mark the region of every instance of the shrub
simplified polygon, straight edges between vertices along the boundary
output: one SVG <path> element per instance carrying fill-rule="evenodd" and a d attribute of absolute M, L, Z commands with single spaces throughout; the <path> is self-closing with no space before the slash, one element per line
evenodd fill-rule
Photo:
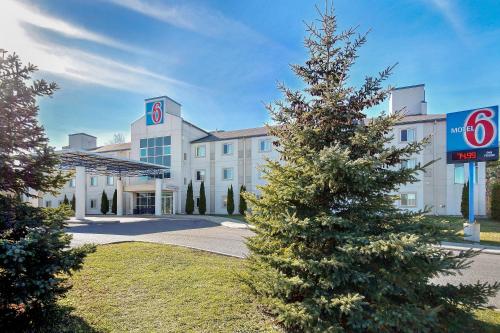
<path fill-rule="evenodd" d="M 191 180 L 189 184 L 188 184 L 186 200 L 185 208 L 186 214 L 193 214 L 194 210 L 194 204 L 193 191 L 192 182 Z"/>
<path fill-rule="evenodd" d="M 231 215 L 234 213 L 234 197 L 232 184 L 231 184 L 227 192 L 227 202 L 226 206 L 228 214 Z"/>
<path fill-rule="evenodd" d="M 101 198 L 101 204 L 100 209 L 101 213 L 105 215 L 108 213 L 109 209 L 109 200 L 105 191 L 103 189 L 103 192 Z"/>
<path fill-rule="evenodd" d="M 244 216 L 247 210 L 247 204 L 243 194 L 246 192 L 246 187 L 243 185 L 242 184 L 240 188 L 239 201 L 239 213 Z"/>
<path fill-rule="evenodd" d="M 112 203 L 112 207 L 111 209 L 113 214 L 117 214 L 117 191 L 116 188 L 113 194 Z"/>
<path fill-rule="evenodd" d="M 461 213 L 463 217 L 463 218 L 468 219 L 469 217 L 469 182 L 467 181 L 464 185 L 462 189 L 461 200 L 461 206 L 460 204 L 461 209 Z"/>
<path fill-rule="evenodd" d="M 205 188 L 203 180 L 200 185 L 199 205 L 198 210 L 198 211 L 200 215 L 204 215 L 206 212 L 206 203 Z"/>
<path fill-rule="evenodd" d="M 490 203 L 491 211 L 491 215 L 492 219 L 499 221 L 500 221 L 500 183 L 497 182 L 492 185 Z"/>

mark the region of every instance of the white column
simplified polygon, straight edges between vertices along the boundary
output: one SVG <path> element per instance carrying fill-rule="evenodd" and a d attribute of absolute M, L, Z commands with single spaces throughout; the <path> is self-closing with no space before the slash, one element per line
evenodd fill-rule
<path fill-rule="evenodd" d="M 162 179 L 160 178 L 156 178 L 155 181 L 155 215 L 157 216 L 161 216 L 162 211 L 161 207 L 162 197 Z"/>
<path fill-rule="evenodd" d="M 172 214 L 174 214 L 175 216 L 177 209 L 177 191 L 173 191 L 172 208 Z"/>
<path fill-rule="evenodd" d="M 120 176 L 117 180 L 117 216 L 122 216 L 123 214 L 123 183 L 121 178 Z"/>
<path fill-rule="evenodd" d="M 75 180 L 75 219 L 85 219 L 86 194 L 86 176 L 85 167 L 81 166 L 75 167 L 76 171 Z"/>

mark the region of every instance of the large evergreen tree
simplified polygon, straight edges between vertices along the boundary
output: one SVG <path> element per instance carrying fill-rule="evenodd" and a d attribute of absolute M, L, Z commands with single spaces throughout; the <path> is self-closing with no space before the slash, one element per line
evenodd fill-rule
<path fill-rule="evenodd" d="M 193 214 L 194 210 L 194 204 L 193 191 L 192 182 L 191 180 L 189 184 L 188 184 L 186 200 L 185 207 L 186 214 Z"/>
<path fill-rule="evenodd" d="M 227 198 L 226 206 L 228 214 L 231 215 L 234 213 L 234 196 L 232 184 L 231 184 L 227 191 L 227 195 L 226 200 Z"/>
<path fill-rule="evenodd" d="M 443 332 L 469 321 L 473 309 L 486 304 L 487 298 L 495 293 L 499 285 L 480 284 L 468 285 L 436 285 L 430 281 L 439 274 L 455 274 L 457 269 L 467 267 L 471 252 L 462 252 L 456 255 L 433 245 L 454 234 L 446 221 L 424 221 L 420 212 L 415 213 L 398 209 L 394 204 L 395 194 L 401 185 L 416 182 L 426 165 L 400 169 L 398 165 L 423 149 L 427 141 L 410 143 L 400 147 L 393 145 L 391 129 L 402 116 L 399 112 L 367 119 L 366 110 L 385 101 L 390 91 L 381 87 L 393 68 L 388 68 L 375 77 L 367 76 L 359 88 L 349 85 L 349 72 L 357 57 L 358 50 L 366 42 L 366 35 L 359 35 L 352 29 L 337 33 L 337 23 L 332 10 L 326 9 L 318 21 L 320 26 L 308 25 L 309 36 L 304 40 L 310 56 L 304 65 L 292 65 L 293 72 L 304 81 L 304 89 L 295 90 L 279 85 L 285 99 L 268 107 L 275 125 L 267 129 L 277 139 L 274 144 L 284 162 L 269 161 L 265 164 L 267 185 L 260 187 L 261 197 L 245 193 L 252 209 L 248 219 L 255 227 L 256 235 L 247 241 L 250 251 L 247 283 L 266 305 L 272 310 L 287 329 L 303 332 Z"/>
<path fill-rule="evenodd" d="M 38 192 L 56 194 L 68 179 L 68 176 L 57 170 L 58 158 L 49 144 L 43 128 L 37 121 L 38 112 L 37 97 L 51 96 L 57 87 L 55 83 L 49 83 L 44 80 L 32 80 L 31 76 L 37 70 L 33 64 L 23 65 L 17 55 L 9 54 L 0 58 L 0 262 L 0 332 L 15 332 L 35 329 L 41 321 L 47 318 L 46 313 L 52 308 L 56 301 L 69 287 L 67 280 L 68 274 L 81 267 L 84 257 L 91 248 L 69 248 L 71 236 L 64 232 L 65 220 L 71 214 L 66 205 L 56 208 L 36 208 L 20 201 L 22 195 L 31 197 Z"/>
<path fill-rule="evenodd" d="M 117 214 L 117 191 L 115 188 L 113 195 L 112 201 L 112 205 L 111 210 L 113 214 Z"/>
<path fill-rule="evenodd" d="M 109 200 L 105 191 L 103 189 L 103 192 L 101 196 L 101 203 L 100 210 L 102 214 L 106 215 L 109 211 Z"/>
<path fill-rule="evenodd" d="M 469 182 L 467 181 L 464 185 L 462 189 L 461 200 L 460 210 L 463 217 L 463 218 L 468 219 L 469 213 Z"/>
<path fill-rule="evenodd" d="M 198 210 L 198 211 L 200 215 L 204 215 L 206 212 L 206 199 L 204 182 L 202 181 L 200 185 L 199 203 Z"/>
<path fill-rule="evenodd" d="M 246 192 L 246 187 L 243 185 L 242 184 L 240 188 L 239 203 L 239 213 L 244 216 L 247 210 L 247 205 L 246 200 L 243 194 Z"/>

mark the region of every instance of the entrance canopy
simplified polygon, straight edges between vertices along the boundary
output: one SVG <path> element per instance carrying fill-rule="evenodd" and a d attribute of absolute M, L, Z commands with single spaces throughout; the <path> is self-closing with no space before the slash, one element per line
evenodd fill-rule
<path fill-rule="evenodd" d="M 147 176 L 161 175 L 165 172 L 169 170 L 169 167 L 123 158 L 112 157 L 98 153 L 94 153 L 86 151 L 74 150 L 63 150 L 57 152 L 60 159 L 60 168 L 66 170 L 73 169 L 76 167 L 85 167 L 86 172 L 94 174 L 124 177 Z"/>

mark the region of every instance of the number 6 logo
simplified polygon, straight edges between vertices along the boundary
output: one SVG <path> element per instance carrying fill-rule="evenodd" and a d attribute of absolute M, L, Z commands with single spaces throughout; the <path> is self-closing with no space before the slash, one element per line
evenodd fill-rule
<path fill-rule="evenodd" d="M 154 124 L 159 124 L 162 120 L 163 114 L 160 101 L 153 104 L 151 118 Z"/>
<path fill-rule="evenodd" d="M 468 145 L 475 148 L 488 146 L 494 139 L 496 135 L 496 126 L 493 121 L 495 113 L 492 109 L 479 109 L 470 114 L 467 118 L 464 125 L 465 127 L 464 138 Z"/>

